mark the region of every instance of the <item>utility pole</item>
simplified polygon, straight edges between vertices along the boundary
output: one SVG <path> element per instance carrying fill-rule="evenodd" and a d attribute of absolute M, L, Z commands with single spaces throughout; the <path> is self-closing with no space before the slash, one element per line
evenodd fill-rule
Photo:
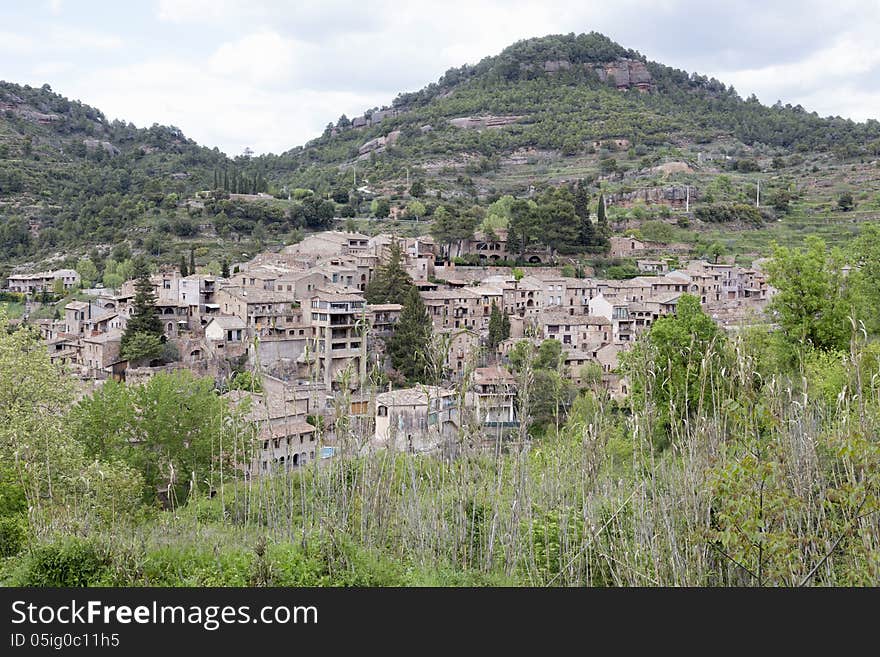
<path fill-rule="evenodd" d="M 760 206 L 760 180 L 759 178 L 757 182 L 756 199 L 756 207 L 759 208 Z"/>
<path fill-rule="evenodd" d="M 410 185 L 410 171 L 408 166 L 406 169 L 406 184 L 407 190 L 409 189 Z"/>
<path fill-rule="evenodd" d="M 686 213 L 689 212 L 689 186 L 686 185 Z"/>

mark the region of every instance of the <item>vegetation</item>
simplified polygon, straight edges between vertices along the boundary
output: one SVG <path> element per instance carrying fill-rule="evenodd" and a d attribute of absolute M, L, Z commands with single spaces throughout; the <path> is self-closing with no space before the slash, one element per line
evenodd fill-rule
<path fill-rule="evenodd" d="M 142 258 L 134 264 L 134 272 L 137 277 L 135 288 L 136 292 L 133 304 L 133 311 L 127 321 L 126 328 L 121 340 L 120 352 L 123 358 L 136 362 L 158 358 L 163 354 L 164 333 L 161 321 L 157 314 L 155 305 L 156 299 L 148 267 Z"/>
<path fill-rule="evenodd" d="M 424 303 L 416 288 L 412 285 L 404 298 L 403 309 L 393 335 L 386 342 L 392 366 L 399 373 L 410 383 L 427 383 L 431 372 L 429 352 L 432 340 L 433 326 Z"/>
<path fill-rule="evenodd" d="M 400 304 L 404 303 L 413 287 L 412 281 L 405 269 L 403 251 L 399 242 L 395 240 L 390 244 L 387 262 L 378 266 L 375 274 L 366 288 L 364 296 L 368 303 L 373 304 L 395 303 Z"/>

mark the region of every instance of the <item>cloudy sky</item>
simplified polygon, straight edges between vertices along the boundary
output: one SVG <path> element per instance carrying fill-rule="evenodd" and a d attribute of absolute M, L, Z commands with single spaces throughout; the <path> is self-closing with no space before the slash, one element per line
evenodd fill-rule
<path fill-rule="evenodd" d="M 3 1 L 0 5 L 0 79 L 38 86 L 48 82 L 55 91 L 101 109 L 108 116 L 148 126 L 155 122 L 174 125 L 199 142 L 237 156 L 246 146 L 258 153 L 284 151 L 317 135 L 343 112 L 352 117 L 367 108 L 389 104 L 399 91 L 413 91 L 438 78 L 446 69 L 496 54 L 515 40 L 554 33 L 598 31 L 660 63 L 712 76 L 735 87 L 742 97 L 755 93 L 762 102 L 800 103 L 810 111 L 860 120 L 880 117 L 880 2 L 873 0 L 740 0 L 715 4 L 704 0 L 445 0 L 441 2 L 374 0 L 356 2 L 337 0 L 159 0 L 132 2 L 89 0 Z"/>

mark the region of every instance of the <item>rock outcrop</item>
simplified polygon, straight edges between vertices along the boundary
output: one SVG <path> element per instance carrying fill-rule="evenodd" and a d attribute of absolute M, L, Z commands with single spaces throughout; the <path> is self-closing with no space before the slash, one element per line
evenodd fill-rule
<path fill-rule="evenodd" d="M 600 81 L 612 83 L 620 90 L 635 88 L 643 92 L 651 91 L 653 85 L 653 80 L 644 62 L 630 59 L 619 59 L 615 61 L 592 65 Z"/>
<path fill-rule="evenodd" d="M 400 130 L 390 131 L 387 135 L 375 138 L 364 143 L 358 150 L 359 156 L 365 156 L 372 152 L 380 152 L 388 146 L 392 145 L 400 136 Z"/>
<path fill-rule="evenodd" d="M 656 187 L 644 188 L 627 192 L 618 192 L 607 196 L 608 203 L 625 207 L 640 201 L 651 204 L 663 204 L 675 207 L 683 207 L 688 197 L 687 187 L 682 186 L 672 186 L 668 187 Z M 691 185 L 689 195 L 691 203 L 700 198 L 699 190 Z"/>
<path fill-rule="evenodd" d="M 489 116 L 475 116 L 454 118 L 449 120 L 450 124 L 460 128 L 471 129 L 494 128 L 515 123 L 524 117 L 520 115 L 500 116 L 487 115 Z"/>

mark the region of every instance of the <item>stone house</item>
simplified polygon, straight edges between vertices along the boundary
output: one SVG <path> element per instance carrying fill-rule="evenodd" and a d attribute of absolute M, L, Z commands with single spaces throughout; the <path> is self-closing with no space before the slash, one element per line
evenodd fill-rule
<path fill-rule="evenodd" d="M 422 386 L 415 388 L 401 389 L 378 394 L 375 403 L 375 429 L 373 446 L 390 448 L 411 453 L 421 453 L 439 450 L 448 444 L 455 435 L 459 425 L 459 414 L 455 391 L 433 386 Z"/>

